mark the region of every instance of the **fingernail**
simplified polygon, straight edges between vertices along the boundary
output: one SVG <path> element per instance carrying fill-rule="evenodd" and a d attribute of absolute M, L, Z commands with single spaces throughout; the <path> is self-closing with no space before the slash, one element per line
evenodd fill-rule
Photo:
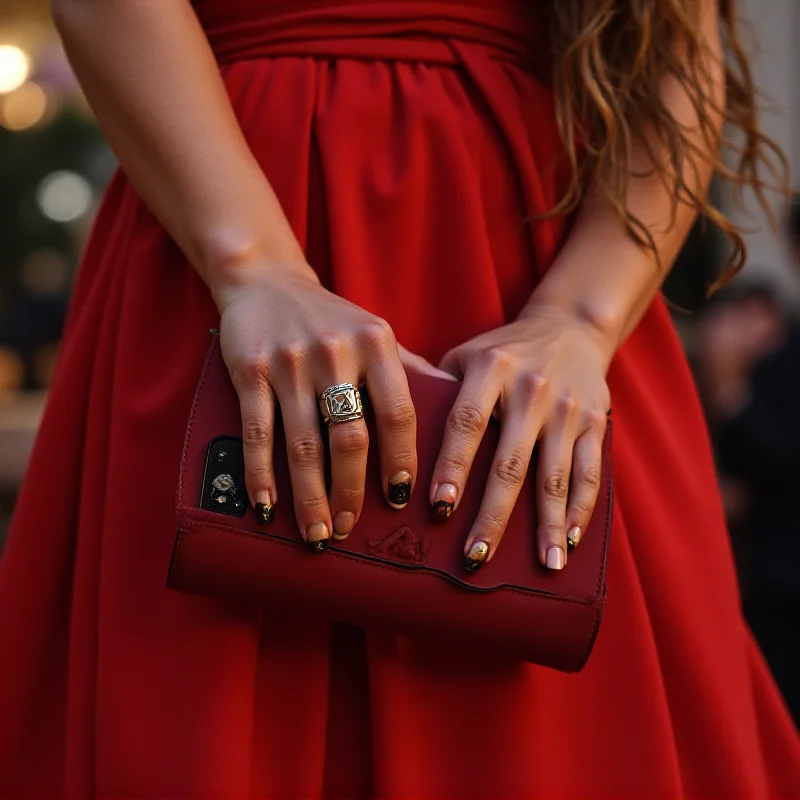
<path fill-rule="evenodd" d="M 330 543 L 329 535 L 327 527 L 322 521 L 311 525 L 306 531 L 306 543 L 309 549 L 316 554 L 321 554 L 326 551 Z"/>
<path fill-rule="evenodd" d="M 398 472 L 389 479 L 388 492 L 387 491 L 389 504 L 396 509 L 401 509 L 408 504 L 411 494 L 411 474 L 404 470 Z"/>
<path fill-rule="evenodd" d="M 355 519 L 354 514 L 350 512 L 338 512 L 333 520 L 333 536 L 334 540 L 342 540 L 348 537 L 354 527 Z"/>
<path fill-rule="evenodd" d="M 453 511 L 457 494 L 457 490 L 455 486 L 446 483 L 438 486 L 435 493 L 433 506 L 434 514 L 436 521 L 442 523 L 449 519 Z"/>
<path fill-rule="evenodd" d="M 268 525 L 272 523 L 274 519 L 274 510 L 269 492 L 268 491 L 255 493 L 255 510 L 259 523 L 263 525 Z"/>
<path fill-rule="evenodd" d="M 582 537 L 582 532 L 580 527 L 574 526 L 567 534 L 567 539 L 568 549 L 572 549 L 576 547 L 580 542 Z"/>
<path fill-rule="evenodd" d="M 565 552 L 559 547 L 552 547 L 548 549 L 546 556 L 546 567 L 553 570 L 562 570 L 565 565 Z"/>
<path fill-rule="evenodd" d="M 465 561 L 465 569 L 469 572 L 473 573 L 478 571 L 483 565 L 489 553 L 489 546 L 484 542 L 475 542 L 470 549 Z"/>

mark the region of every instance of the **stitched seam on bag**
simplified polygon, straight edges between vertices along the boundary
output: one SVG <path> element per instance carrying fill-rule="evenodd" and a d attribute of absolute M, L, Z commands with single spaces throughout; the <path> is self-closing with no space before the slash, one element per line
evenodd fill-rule
<path fill-rule="evenodd" d="M 578 664 L 577 671 L 579 671 L 587 662 L 595 644 L 599 629 L 605 609 L 605 598 L 597 606 L 595 620 L 590 637 L 589 642 Z"/>
<path fill-rule="evenodd" d="M 175 566 L 178 560 L 180 550 L 186 531 L 179 529 L 176 539 L 168 571 L 167 580 L 167 586 L 169 587 L 175 570 Z"/>
<path fill-rule="evenodd" d="M 473 587 L 468 584 L 454 581 L 465 589 L 486 593 L 504 591 L 514 593 L 527 598 L 540 598 L 558 602 L 563 602 L 587 608 L 597 607 L 597 598 L 586 601 L 562 596 L 535 589 L 526 589 L 506 584 L 501 584 L 494 588 Z M 326 558 L 333 557 L 344 559 L 350 563 L 354 561 L 363 566 L 390 571 L 394 574 L 403 573 L 413 576 L 443 580 L 447 579 L 425 567 L 403 567 L 385 562 L 379 563 L 364 560 L 347 553 L 329 549 L 326 553 Z M 189 534 L 192 528 L 216 530 L 226 535 L 233 535 L 264 542 L 263 536 L 245 531 L 236 530 L 225 526 L 207 522 L 191 521 L 185 533 Z M 278 538 L 268 540 L 271 544 L 298 549 L 298 544 Z"/>
<path fill-rule="evenodd" d="M 195 421 L 200 400 L 205 388 L 212 359 L 218 345 L 216 336 L 206 356 L 200 381 L 196 390 L 188 422 L 181 459 L 178 498 L 179 509 L 181 514 L 185 513 L 185 467 L 188 457 L 189 445 Z"/>
<path fill-rule="evenodd" d="M 611 448 L 613 437 L 613 423 L 609 419 L 609 442 L 607 450 L 608 455 L 604 459 L 609 470 L 609 478 L 606 490 L 606 516 L 604 534 L 603 553 L 607 554 L 608 537 L 610 536 L 613 512 L 613 472 L 611 472 Z M 582 669 L 588 661 L 596 641 L 606 604 L 605 592 L 597 606 L 595 620 L 588 645 L 579 663 L 576 671 Z M 598 597 L 603 590 L 603 582 L 606 569 L 606 559 L 604 558 L 600 571 L 598 587 Z"/>
<path fill-rule="evenodd" d="M 603 558 L 598 575 L 598 579 L 595 597 L 600 598 L 602 594 L 607 562 L 607 556 L 612 523 L 613 501 L 613 477 L 611 453 L 613 442 L 613 423 L 611 419 L 607 420 L 608 437 L 608 442 L 606 450 L 606 455 L 604 459 L 606 470 L 608 477 L 605 495 L 606 507 L 606 516 L 604 528 L 604 537 L 602 547 Z"/>

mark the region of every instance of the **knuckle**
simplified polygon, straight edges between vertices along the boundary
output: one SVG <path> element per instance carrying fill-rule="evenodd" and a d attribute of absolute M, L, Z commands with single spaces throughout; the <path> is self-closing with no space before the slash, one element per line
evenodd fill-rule
<path fill-rule="evenodd" d="M 369 444 L 369 436 L 365 425 L 348 424 L 341 426 L 336 426 L 336 430 L 332 431 L 331 442 L 331 446 L 338 454 L 356 456 L 365 454 L 368 450 Z"/>
<path fill-rule="evenodd" d="M 496 478 L 506 485 L 516 487 L 523 483 L 527 471 L 528 461 L 520 450 L 515 450 L 507 456 L 499 460 L 495 465 L 494 472 Z"/>
<path fill-rule="evenodd" d="M 607 424 L 607 412 L 598 409 L 589 411 L 586 414 L 586 427 L 591 430 L 599 432 L 604 432 Z"/>
<path fill-rule="evenodd" d="M 483 354 L 483 358 L 490 371 L 495 372 L 504 372 L 511 368 L 514 361 L 513 356 L 501 347 L 495 346 L 486 349 Z"/>
<path fill-rule="evenodd" d="M 571 509 L 571 516 L 576 519 L 583 521 L 584 523 L 590 519 L 594 510 L 592 505 L 583 501 L 577 501 Z"/>
<path fill-rule="evenodd" d="M 363 341 L 369 346 L 377 349 L 381 349 L 387 347 L 393 343 L 394 337 L 392 330 L 388 322 L 378 317 L 374 317 L 363 322 L 360 328 L 360 335 Z"/>
<path fill-rule="evenodd" d="M 600 489 L 602 478 L 601 470 L 596 465 L 588 468 L 581 474 L 580 479 L 582 484 L 593 492 L 595 492 Z"/>
<path fill-rule="evenodd" d="M 563 418 L 573 418 L 578 408 L 578 404 L 576 398 L 570 394 L 563 394 L 557 398 L 556 406 L 558 415 Z"/>
<path fill-rule="evenodd" d="M 382 420 L 387 429 L 392 433 L 396 433 L 403 434 L 413 432 L 416 428 L 416 413 L 413 404 L 403 401 L 394 404 L 388 408 L 382 416 Z"/>
<path fill-rule="evenodd" d="M 441 456 L 439 465 L 444 473 L 450 475 L 460 475 L 469 471 L 469 465 L 467 459 L 458 453 L 446 453 Z"/>
<path fill-rule="evenodd" d="M 482 532 L 486 538 L 494 539 L 501 538 L 507 526 L 507 521 L 496 514 L 489 512 L 485 512 L 480 514 L 477 520 L 477 526 Z"/>
<path fill-rule="evenodd" d="M 549 474 L 546 478 L 543 485 L 543 489 L 545 496 L 551 499 L 560 501 L 565 499 L 568 493 L 569 483 L 566 471 L 560 467 Z"/>
<path fill-rule="evenodd" d="M 346 346 L 346 340 L 340 333 L 322 333 L 317 338 L 314 347 L 318 354 L 328 363 L 334 363 L 341 357 L 342 353 Z"/>
<path fill-rule="evenodd" d="M 364 488 L 360 489 L 341 487 L 336 490 L 333 499 L 338 507 L 357 508 L 361 503 L 364 497 Z"/>
<path fill-rule="evenodd" d="M 247 463 L 245 466 L 245 474 L 246 482 L 256 484 L 262 485 L 270 481 L 273 472 L 265 466 L 261 465 L 255 465 Z"/>
<path fill-rule="evenodd" d="M 301 510 L 311 516 L 319 516 L 319 512 L 324 512 L 327 502 L 327 497 L 323 494 L 313 494 L 297 498 L 297 504 Z"/>
<path fill-rule="evenodd" d="M 280 344 L 277 348 L 276 353 L 276 359 L 282 371 L 291 374 L 295 374 L 305 361 L 307 348 L 305 344 L 298 340 L 291 340 Z"/>
<path fill-rule="evenodd" d="M 270 441 L 270 427 L 266 420 L 255 418 L 251 418 L 245 421 L 243 428 L 243 441 L 246 446 L 255 447 L 264 447 L 268 445 Z"/>
<path fill-rule="evenodd" d="M 487 422 L 485 414 L 475 405 L 471 403 L 460 403 L 453 408 L 448 418 L 448 427 L 455 433 L 462 436 L 473 436 L 482 434 L 486 426 Z"/>
<path fill-rule="evenodd" d="M 266 356 L 259 353 L 255 353 L 247 355 L 240 359 L 231 372 L 231 378 L 234 386 L 255 387 L 264 384 L 267 380 L 268 373 Z"/>
<path fill-rule="evenodd" d="M 322 460 L 322 446 L 320 441 L 315 437 L 311 435 L 302 435 L 293 439 L 289 446 L 289 455 L 291 460 L 301 467 L 309 467 L 318 465 Z"/>
<path fill-rule="evenodd" d="M 521 387 L 523 395 L 529 403 L 534 402 L 540 398 L 545 391 L 547 386 L 547 379 L 540 372 L 526 372 L 521 378 Z"/>
<path fill-rule="evenodd" d="M 562 523 L 550 522 L 546 522 L 540 528 L 540 536 L 545 542 L 559 544 L 565 538 L 566 534 L 564 525 Z"/>
<path fill-rule="evenodd" d="M 390 457 L 392 463 L 397 465 L 402 469 L 406 469 L 410 470 L 417 465 L 417 455 L 415 451 L 397 450 L 391 452 Z"/>

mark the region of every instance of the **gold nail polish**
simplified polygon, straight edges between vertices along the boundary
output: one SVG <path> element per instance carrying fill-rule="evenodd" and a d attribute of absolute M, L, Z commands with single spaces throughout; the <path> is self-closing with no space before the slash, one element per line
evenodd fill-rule
<path fill-rule="evenodd" d="M 567 540 L 568 548 L 571 549 L 575 548 L 580 543 L 582 536 L 582 531 L 580 527 L 574 525 L 567 534 Z"/>
<path fill-rule="evenodd" d="M 482 567 L 485 562 L 489 552 L 489 546 L 484 542 L 479 541 L 474 543 L 471 547 L 465 561 L 465 569 L 469 572 L 473 573 L 478 571 Z"/>
<path fill-rule="evenodd" d="M 268 491 L 260 492 L 255 495 L 255 510 L 258 520 L 261 525 L 270 525 L 274 519 L 274 508 L 271 501 L 271 497 Z"/>

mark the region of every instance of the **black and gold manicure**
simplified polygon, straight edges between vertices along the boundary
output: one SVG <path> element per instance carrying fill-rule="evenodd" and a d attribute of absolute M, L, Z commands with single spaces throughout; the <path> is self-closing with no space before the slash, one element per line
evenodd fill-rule
<path fill-rule="evenodd" d="M 485 562 L 489 552 L 489 546 L 484 542 L 475 542 L 472 546 L 465 560 L 465 568 L 467 572 L 475 573 L 482 567 Z"/>
<path fill-rule="evenodd" d="M 406 471 L 400 471 L 390 478 L 387 492 L 389 504 L 396 509 L 402 509 L 408 504 L 411 494 L 412 481 L 410 473 Z"/>
<path fill-rule="evenodd" d="M 270 505 L 262 503 L 258 503 L 255 507 L 256 514 L 258 518 L 259 523 L 266 526 L 271 524 L 274 520 L 274 508 Z"/>
<path fill-rule="evenodd" d="M 435 521 L 442 523 L 448 520 L 454 509 L 454 503 L 442 500 L 434 503 L 433 508 Z"/>
<path fill-rule="evenodd" d="M 271 497 L 269 492 L 260 492 L 256 494 L 255 511 L 259 523 L 264 526 L 269 525 L 274 521 L 274 507 L 271 501 Z"/>
<path fill-rule="evenodd" d="M 437 522 L 442 523 L 446 522 L 454 511 L 457 494 L 457 489 L 453 484 L 447 483 L 437 485 L 434 497 L 433 507 L 434 517 Z"/>
<path fill-rule="evenodd" d="M 327 525 L 323 522 L 318 522 L 313 524 L 307 529 L 305 538 L 307 546 L 311 552 L 317 555 L 322 554 L 327 550 L 330 544 L 330 536 Z"/>
<path fill-rule="evenodd" d="M 574 525 L 567 534 L 567 539 L 568 549 L 571 550 L 578 546 L 581 540 L 582 536 L 582 531 L 580 527 Z"/>

